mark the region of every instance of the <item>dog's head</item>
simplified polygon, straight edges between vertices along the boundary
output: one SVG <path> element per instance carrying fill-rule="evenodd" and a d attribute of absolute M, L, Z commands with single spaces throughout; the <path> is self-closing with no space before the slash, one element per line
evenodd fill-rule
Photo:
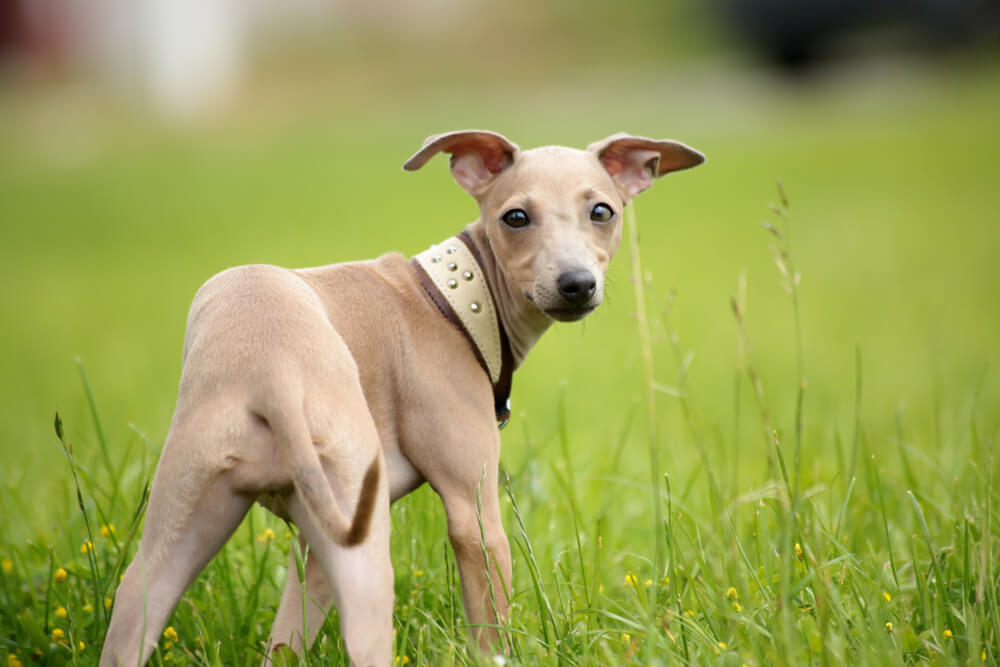
<path fill-rule="evenodd" d="M 502 136 L 488 131 L 462 131 L 429 137 L 422 148 L 404 164 L 404 170 L 417 170 L 438 152 L 451 153 L 450 170 L 456 181 L 477 200 L 492 251 L 510 286 L 555 321 L 579 321 L 602 303 L 604 278 L 610 260 L 620 244 L 623 208 L 632 198 L 652 185 L 653 179 L 667 173 L 703 163 L 705 156 L 682 143 L 617 134 L 590 145 L 585 151 L 553 145 L 521 152 L 517 146 Z"/>

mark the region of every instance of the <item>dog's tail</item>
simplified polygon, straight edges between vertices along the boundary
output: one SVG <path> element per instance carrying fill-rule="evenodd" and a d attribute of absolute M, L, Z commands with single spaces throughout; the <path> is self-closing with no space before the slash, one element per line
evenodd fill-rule
<path fill-rule="evenodd" d="M 358 502 L 353 518 L 349 521 L 340 509 L 330 487 L 303 416 L 300 411 L 289 411 L 268 422 L 273 433 L 281 442 L 282 450 L 288 454 L 290 467 L 295 488 L 310 514 L 326 535 L 342 546 L 353 546 L 363 541 L 368 533 L 371 519 L 378 496 L 380 473 L 380 451 L 378 450 L 363 479 Z"/>

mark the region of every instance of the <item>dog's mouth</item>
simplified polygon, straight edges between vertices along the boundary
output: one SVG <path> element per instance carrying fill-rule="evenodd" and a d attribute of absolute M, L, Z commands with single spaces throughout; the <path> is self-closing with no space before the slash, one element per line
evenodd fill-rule
<path fill-rule="evenodd" d="M 581 320 L 594 311 L 596 307 L 592 306 L 569 308 L 558 308 L 543 310 L 545 314 L 554 320 L 562 322 L 572 322 Z"/>
<path fill-rule="evenodd" d="M 530 292 L 525 291 L 524 295 L 528 301 L 534 304 L 547 316 L 555 321 L 566 322 L 572 322 L 582 320 L 595 310 L 598 304 L 569 307 L 545 308 L 537 303 Z"/>

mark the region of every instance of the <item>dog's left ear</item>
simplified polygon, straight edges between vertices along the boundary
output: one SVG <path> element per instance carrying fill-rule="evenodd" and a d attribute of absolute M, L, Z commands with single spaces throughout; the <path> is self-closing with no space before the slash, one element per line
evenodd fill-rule
<path fill-rule="evenodd" d="M 705 155 L 682 143 L 669 140 L 656 140 L 619 133 L 589 145 L 588 150 L 595 154 L 621 191 L 627 201 L 651 186 L 654 178 L 661 176 L 669 172 L 691 168 L 705 162 Z"/>
<path fill-rule="evenodd" d="M 450 169 L 454 178 L 466 191 L 475 196 L 481 193 L 493 180 L 498 174 L 511 165 L 519 152 L 518 146 L 501 135 L 489 131 L 466 130 L 431 136 L 426 139 L 422 148 L 403 165 L 403 170 L 412 171 L 420 168 L 439 152 L 451 153 Z"/>

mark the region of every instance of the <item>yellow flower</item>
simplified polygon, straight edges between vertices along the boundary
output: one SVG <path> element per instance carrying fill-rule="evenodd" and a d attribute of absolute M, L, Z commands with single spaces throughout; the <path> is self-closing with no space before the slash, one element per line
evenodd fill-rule
<path fill-rule="evenodd" d="M 275 538 L 275 532 L 270 528 L 268 528 L 259 534 L 257 538 L 258 542 L 266 544 L 274 540 Z"/>
<path fill-rule="evenodd" d="M 720 649 L 725 650 L 727 648 L 727 644 L 724 642 L 719 640 L 718 645 Z"/>
<path fill-rule="evenodd" d="M 54 576 L 54 581 L 58 583 L 64 582 L 67 579 L 68 575 L 67 571 L 61 567 L 55 571 Z"/>
<path fill-rule="evenodd" d="M 414 571 L 414 576 L 418 578 L 423 576 L 424 575 L 424 571 L 420 569 L 418 569 Z"/>
<path fill-rule="evenodd" d="M 625 577 L 624 585 L 629 586 L 636 587 L 638 582 L 637 578 L 632 572 L 628 572 Z"/>
<path fill-rule="evenodd" d="M 622 633 L 621 636 L 621 640 L 626 643 L 630 643 L 631 639 L 631 637 L 629 633 Z"/>
<path fill-rule="evenodd" d="M 885 626 L 886 630 L 890 633 L 892 633 L 894 628 L 893 624 L 894 623 L 886 621 Z"/>
<path fill-rule="evenodd" d="M 172 648 L 173 646 L 173 642 L 168 640 L 164 644 L 163 648 L 164 650 L 168 650 Z"/>
<path fill-rule="evenodd" d="M 94 609 L 93 607 L 90 603 L 86 603 L 82 608 L 85 613 L 93 613 Z"/>
<path fill-rule="evenodd" d="M 684 616 L 685 616 L 689 618 L 693 618 L 697 615 L 696 614 L 694 610 L 689 609 L 684 612 Z"/>
<path fill-rule="evenodd" d="M 63 619 L 67 617 L 67 611 L 65 607 L 59 606 L 54 613 L 57 618 Z"/>
<path fill-rule="evenodd" d="M 163 637 L 168 640 L 174 642 L 180 641 L 178 634 L 173 626 L 168 626 L 163 633 Z"/>
<path fill-rule="evenodd" d="M 60 628 L 54 628 L 52 631 L 52 640 L 57 642 L 63 639 L 65 635 L 64 631 Z"/>
<path fill-rule="evenodd" d="M 803 559 L 803 551 L 802 547 L 800 543 L 796 542 L 794 546 L 795 552 L 796 557 L 801 560 Z"/>
<path fill-rule="evenodd" d="M 738 601 L 733 601 L 732 603 L 732 607 L 734 611 L 739 612 L 737 613 L 742 612 L 743 608 L 742 607 Z"/>
<path fill-rule="evenodd" d="M 163 657 L 164 662 L 170 662 L 174 659 L 172 653 L 168 652 Z"/>
<path fill-rule="evenodd" d="M 730 587 L 726 593 L 726 597 L 734 600 L 738 599 L 738 593 L 735 587 Z"/>
<path fill-rule="evenodd" d="M 106 609 L 110 609 L 111 608 L 113 603 L 113 599 L 111 597 L 107 596 L 106 596 L 104 600 L 104 605 Z"/>
<path fill-rule="evenodd" d="M 13 568 L 13 564 L 12 560 L 8 558 L 4 558 L 0 564 L 2 568 L 3 573 L 8 574 L 12 572 Z"/>
<path fill-rule="evenodd" d="M 981 659 L 984 663 L 986 661 L 987 657 L 986 651 L 987 650 L 983 649 L 981 655 Z"/>
<path fill-rule="evenodd" d="M 883 592 L 882 596 L 886 601 L 887 602 L 891 602 L 892 598 L 892 596 L 887 592 Z"/>
<path fill-rule="evenodd" d="M 81 639 L 78 643 L 78 647 L 81 652 L 85 650 L 86 649 L 86 645 Z"/>
<path fill-rule="evenodd" d="M 116 534 L 115 528 L 113 524 L 105 524 L 100 527 L 100 535 L 105 538 L 109 537 Z"/>
<path fill-rule="evenodd" d="M 16 655 L 12 653 L 8 655 L 8 659 L 7 661 L 8 667 L 23 667 L 21 662 Z"/>
<path fill-rule="evenodd" d="M 951 630 L 950 629 L 946 629 L 943 631 L 943 635 L 946 639 L 950 639 L 949 640 L 953 638 L 953 634 Z"/>
<path fill-rule="evenodd" d="M 93 543 L 89 540 L 87 540 L 80 546 L 80 553 L 84 554 L 93 553 L 94 549 Z"/>
<path fill-rule="evenodd" d="M 410 660 L 406 654 L 402 656 L 395 656 L 395 664 L 400 665 L 404 665 L 409 664 Z"/>
<path fill-rule="evenodd" d="M 652 585 L 652 581 L 651 579 L 647 579 L 645 582 L 645 586 L 648 587 Z"/>

